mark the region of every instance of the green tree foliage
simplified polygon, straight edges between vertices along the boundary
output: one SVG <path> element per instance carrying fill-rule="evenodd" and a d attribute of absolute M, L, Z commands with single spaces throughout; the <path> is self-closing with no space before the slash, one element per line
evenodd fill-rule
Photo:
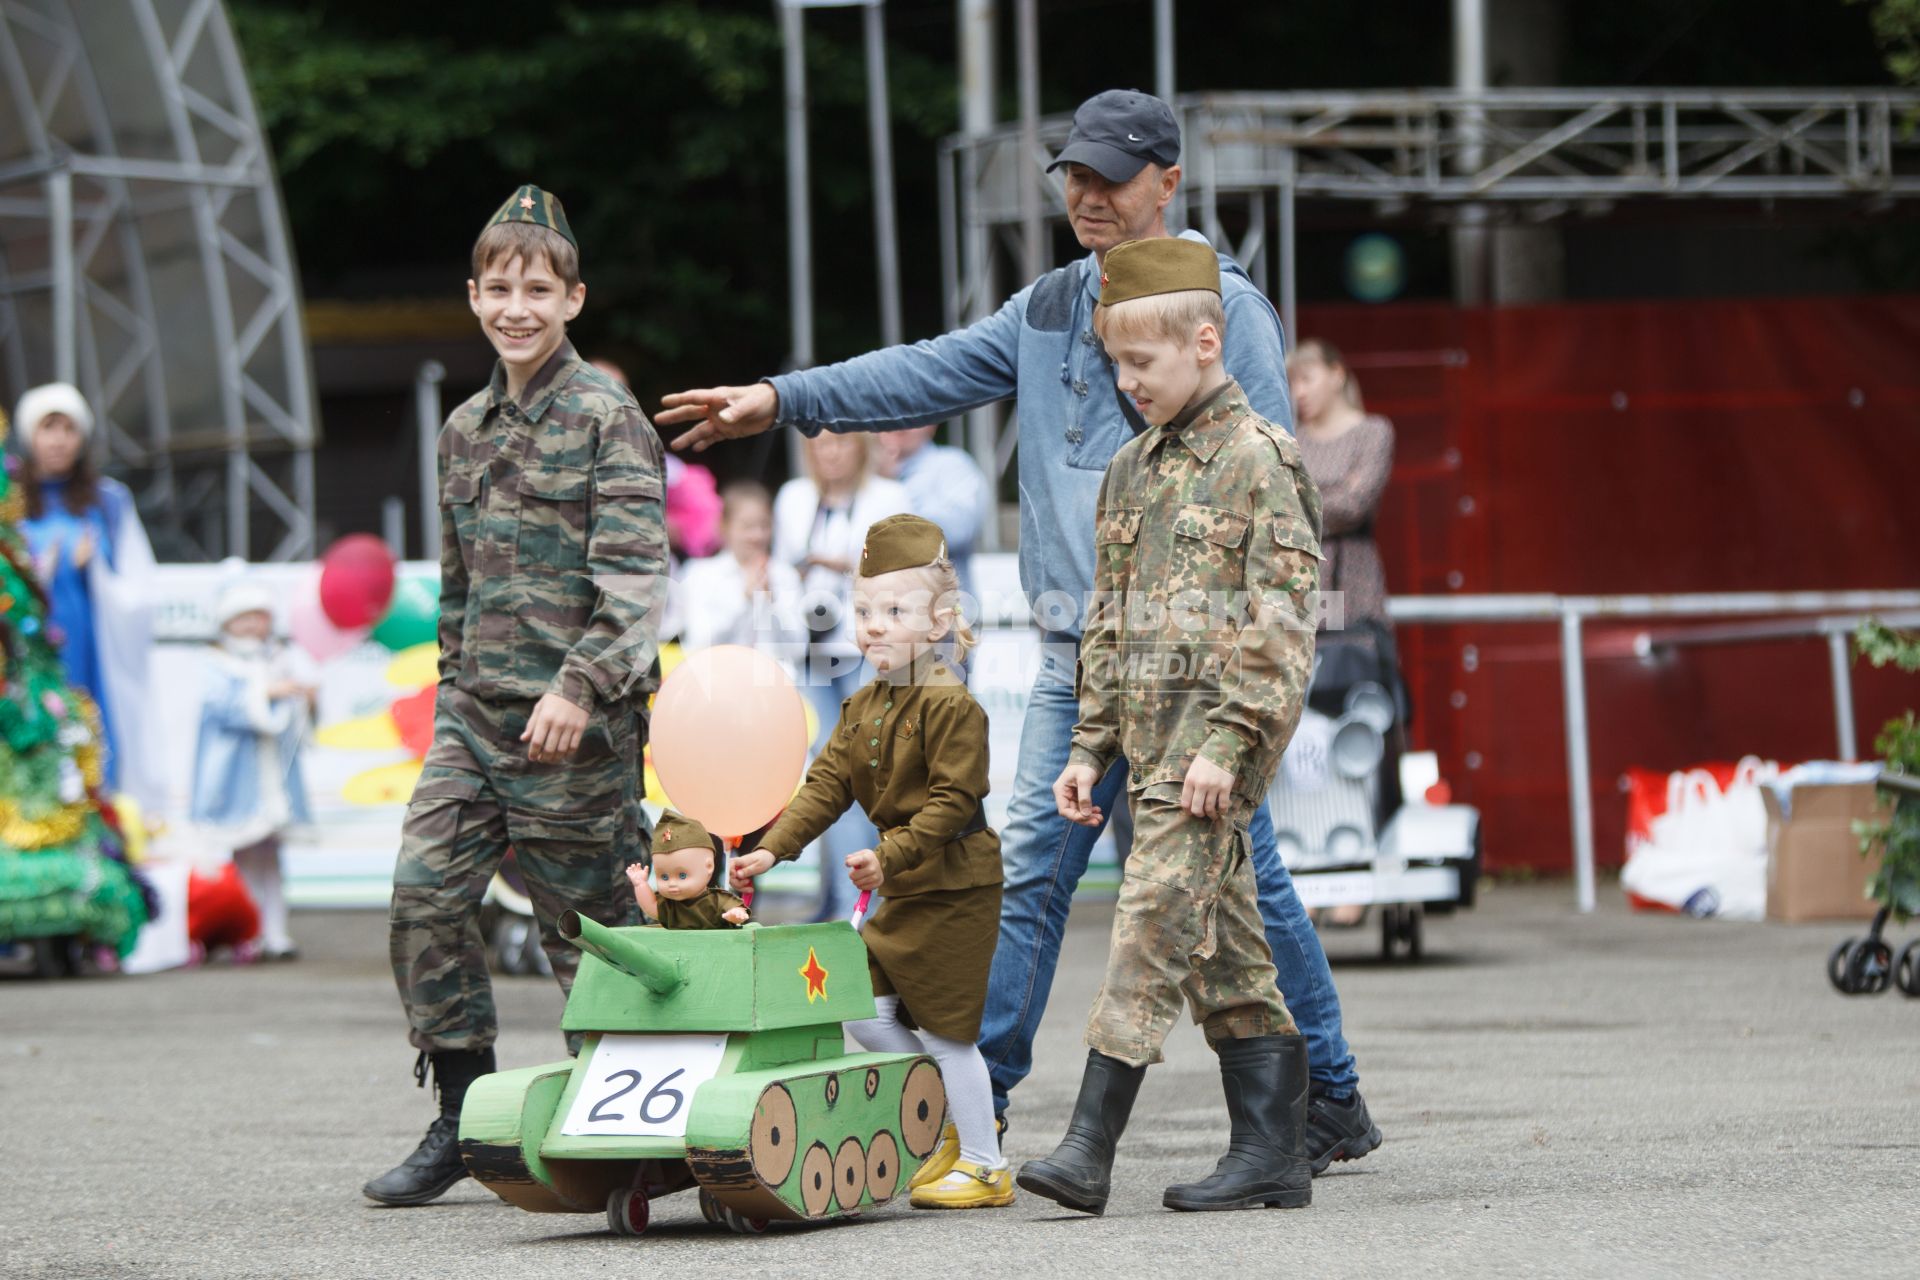
<path fill-rule="evenodd" d="M 1920 915 L 1920 796 L 1899 792 L 1891 818 L 1883 823 L 1855 823 L 1863 855 L 1881 852 L 1881 867 L 1868 884 L 1868 896 L 1888 907 L 1902 920 Z M 1920 672 L 1920 634 L 1897 630 L 1877 621 L 1867 621 L 1855 632 L 1856 651 L 1876 667 L 1891 665 L 1910 674 Z M 1887 721 L 1875 743 L 1889 773 L 1920 777 L 1920 720 L 1911 709 L 1903 716 Z"/>
<path fill-rule="evenodd" d="M 272 138 L 309 289 L 338 295 L 405 296 L 457 291 L 466 275 L 465 252 L 487 213 L 515 184 L 532 180 L 561 194 L 581 240 L 590 302 L 582 327 L 587 337 L 650 364 L 683 362 L 695 353 L 716 352 L 754 369 L 778 358 L 783 342 L 786 268 L 780 42 L 771 6 L 763 2 L 463 6 L 461 24 L 448 24 L 446 6 L 240 0 L 232 8 L 260 111 Z M 808 49 L 824 332 L 831 335 L 841 268 L 862 287 L 848 314 L 873 312 L 865 93 L 856 14 L 815 15 Z M 927 59 L 897 49 L 890 51 L 891 114 L 910 187 L 931 187 L 931 141 L 950 129 L 956 113 L 951 72 Z"/>
<path fill-rule="evenodd" d="M 1907 84 L 1920 83 L 1920 0 L 1847 0 L 1852 4 L 1871 4 L 1871 29 L 1883 53 L 1888 70 L 1897 80 Z"/>

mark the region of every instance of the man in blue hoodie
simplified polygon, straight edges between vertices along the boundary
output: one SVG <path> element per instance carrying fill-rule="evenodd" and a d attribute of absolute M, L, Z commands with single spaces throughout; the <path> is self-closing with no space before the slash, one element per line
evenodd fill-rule
<path fill-rule="evenodd" d="M 1134 90 L 1099 93 L 1078 108 L 1068 142 L 1049 169 L 1065 168 L 1067 216 L 1088 257 L 1043 275 L 982 321 L 946 335 L 740 386 L 692 390 L 665 397 L 657 425 L 695 424 L 673 447 L 700 449 L 786 425 L 805 433 L 897 430 L 956 415 L 1010 397 L 1017 399 L 1021 582 L 1042 635 L 1042 665 L 1028 703 L 1003 846 L 1006 878 L 1001 923 L 980 1040 L 993 1080 L 996 1108 L 1004 1115 L 1009 1091 L 1031 1071 L 1031 1043 L 1047 1002 L 1073 892 L 1085 871 L 1098 830 L 1068 824 L 1055 807 L 1051 786 L 1066 763 L 1078 711 L 1074 673 L 1095 560 L 1094 513 L 1101 478 L 1118 449 L 1145 425 L 1119 391 L 1092 322 L 1106 252 L 1125 241 L 1169 235 L 1164 216 L 1181 180 L 1179 127 L 1167 103 Z M 1308 1043 L 1312 1078 L 1307 1143 L 1316 1174 L 1333 1162 L 1363 1156 L 1382 1141 L 1357 1090 L 1357 1072 L 1343 1036 L 1338 998 L 1323 951 L 1280 859 L 1267 806 L 1260 806 L 1250 831 L 1262 916 L 1284 997 Z M 1221 254 L 1226 371 L 1239 381 L 1254 412 L 1291 430 L 1293 419 L 1279 316 L 1238 264 Z M 1106 814 L 1125 790 L 1127 767 L 1122 760 L 1101 780 L 1093 801 Z"/>

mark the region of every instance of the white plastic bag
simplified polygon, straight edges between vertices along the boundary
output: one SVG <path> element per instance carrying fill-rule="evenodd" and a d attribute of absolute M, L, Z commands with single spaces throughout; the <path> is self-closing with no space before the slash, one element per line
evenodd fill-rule
<path fill-rule="evenodd" d="M 1756 921 L 1764 917 L 1767 861 L 1765 843 L 1766 817 L 1758 789 L 1778 773 L 1778 764 L 1747 756 L 1740 761 L 1730 785 L 1723 791 L 1711 773 L 1701 768 L 1669 774 L 1666 812 L 1651 818 L 1648 839 L 1632 842 L 1621 885 L 1632 895 L 1694 916 Z"/>

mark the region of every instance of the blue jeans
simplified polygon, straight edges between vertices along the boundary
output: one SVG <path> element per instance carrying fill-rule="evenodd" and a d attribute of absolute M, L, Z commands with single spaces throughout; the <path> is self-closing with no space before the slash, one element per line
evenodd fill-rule
<path fill-rule="evenodd" d="M 1043 661 L 1026 709 L 1014 788 L 1002 840 L 1005 875 L 1000 935 L 993 961 L 979 1042 L 991 1074 L 996 1111 L 1005 1111 L 1010 1091 L 1032 1071 L 1032 1039 L 1045 1011 L 1074 891 L 1086 870 L 1099 830 L 1071 824 L 1057 813 L 1051 787 L 1067 761 L 1078 705 L 1073 685 L 1077 645 L 1072 637 L 1043 636 Z M 1251 820 L 1250 841 L 1260 908 L 1282 995 L 1308 1045 L 1310 1072 L 1315 1085 L 1336 1098 L 1357 1088 L 1357 1071 L 1342 1031 L 1339 1001 L 1325 954 L 1279 856 L 1269 810 L 1263 802 Z M 1121 759 L 1095 788 L 1094 800 L 1105 816 L 1122 797 L 1129 769 Z"/>
<path fill-rule="evenodd" d="M 821 838 L 821 897 L 813 917 L 819 921 L 849 918 L 857 893 L 848 877 L 844 861 L 847 856 L 862 849 L 875 847 L 879 833 L 856 803 L 830 827 Z M 858 658 L 834 660 L 830 665 L 824 658 L 813 662 L 804 683 L 804 692 L 816 711 L 819 724 L 812 751 L 816 754 L 824 748 L 838 724 L 842 702 L 874 677 L 872 671 Z"/>

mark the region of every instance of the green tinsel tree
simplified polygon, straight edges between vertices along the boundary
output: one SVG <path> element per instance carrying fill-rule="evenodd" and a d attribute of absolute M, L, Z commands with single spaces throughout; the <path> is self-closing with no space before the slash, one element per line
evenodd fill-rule
<path fill-rule="evenodd" d="M 32 572 L 28 552 L 16 526 L 24 512 L 6 460 L 0 471 L 0 944 L 33 939 L 68 939 L 129 953 L 149 912 L 145 894 L 124 863 L 124 845 L 102 786 L 102 741 L 97 710 L 85 693 L 68 685 L 48 627 L 46 599 Z M 0 414 L 0 445 L 8 433 L 4 416 Z"/>

